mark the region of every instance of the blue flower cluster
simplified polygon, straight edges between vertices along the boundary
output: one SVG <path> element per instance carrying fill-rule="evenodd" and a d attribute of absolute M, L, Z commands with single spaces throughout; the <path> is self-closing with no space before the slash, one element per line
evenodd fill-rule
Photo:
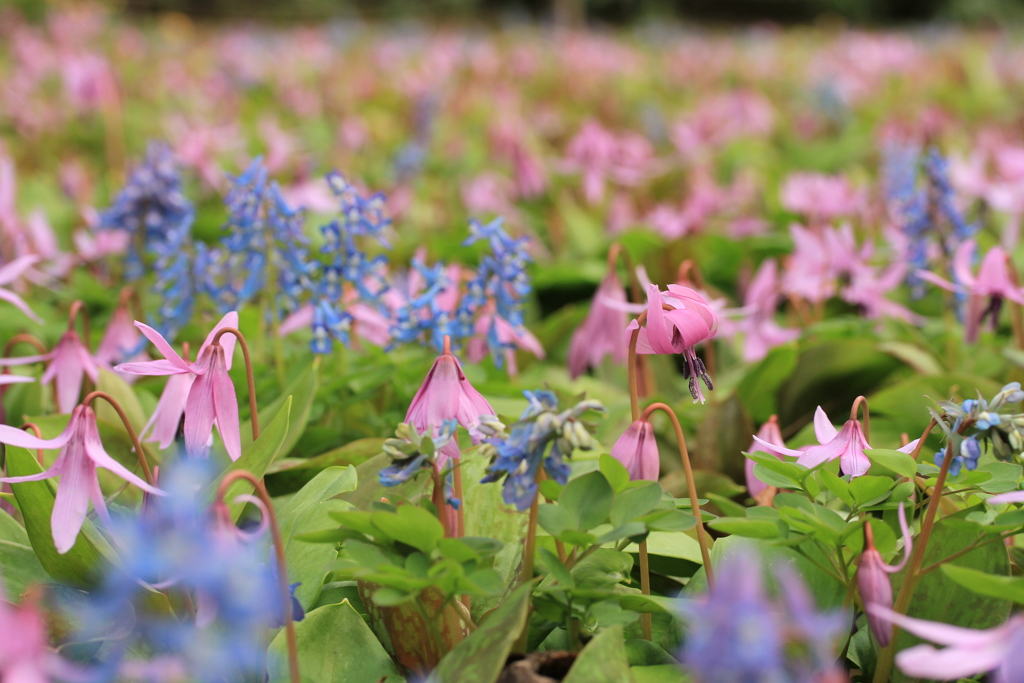
<path fill-rule="evenodd" d="M 929 245 L 937 243 L 946 255 L 947 265 L 956 246 L 976 233 L 978 226 L 967 222 L 956 205 L 954 190 L 949 179 L 948 162 L 934 146 L 922 158 L 918 149 L 911 145 L 894 144 L 886 148 L 883 173 L 886 196 L 903 232 L 910 241 L 908 256 L 911 268 L 906 281 L 914 287 L 915 295 L 923 295 L 923 283 L 914 271 L 931 267 L 928 257 Z M 924 185 L 918 183 L 919 171 L 923 171 Z"/>
<path fill-rule="evenodd" d="M 312 349 L 314 353 L 328 353 L 332 350 L 334 341 L 348 344 L 352 318 L 344 309 L 344 287 L 347 282 L 365 302 L 380 306 L 381 297 L 389 287 L 386 277 L 387 258 L 383 254 L 371 257 L 358 246 L 357 238 L 375 238 L 385 249 L 390 248 L 385 232 L 392 222 L 385 215 L 385 196 L 381 193 L 364 196 L 338 172 L 333 171 L 325 177 L 339 202 L 340 219 L 320 227 L 325 242 L 320 251 L 329 259 L 317 265 L 317 282 L 311 293 L 311 300 L 314 310 Z"/>
<path fill-rule="evenodd" d="M 946 420 L 936 419 L 946 434 L 947 446 L 936 453 L 934 461 L 940 468 L 950 449 L 955 454 L 949 471 L 952 476 L 957 476 L 964 467 L 969 470 L 976 469 L 985 444 L 991 444 L 993 452 L 1000 459 L 1007 460 L 1024 451 L 1024 414 L 1003 411 L 1024 401 L 1024 391 L 1018 381 L 1005 385 L 989 402 L 982 398 L 965 400 L 960 404 L 953 402 L 939 403 L 947 416 Z M 947 424 L 951 418 L 952 424 Z"/>
<path fill-rule="evenodd" d="M 580 417 L 590 411 L 604 412 L 603 406 L 598 401 L 584 400 L 567 410 L 558 413 L 559 399 L 553 392 L 546 390 L 524 391 L 529 404 L 508 434 L 500 423 L 482 418 L 481 432 L 488 434 L 482 454 L 492 458 L 484 483 L 503 480 L 503 500 L 521 511 L 528 509 L 537 495 L 537 474 L 541 465 L 549 477 L 564 485 L 568 479 L 571 469 L 565 461 L 575 449 L 588 450 L 597 445 Z"/>
<path fill-rule="evenodd" d="M 102 640 L 116 645 L 102 667 L 112 681 L 129 674 L 132 680 L 168 680 L 160 673 L 179 672 L 177 680 L 214 681 L 260 679 L 266 669 L 266 631 L 284 623 L 276 572 L 270 562 L 271 552 L 262 534 L 244 534 L 229 521 L 211 513 L 197 493 L 209 486 L 214 473 L 207 462 L 182 459 L 164 471 L 161 483 L 168 496 L 151 499 L 141 514 L 116 518 L 111 530 L 118 542 L 120 566 L 110 568 L 100 588 L 67 606 L 79 629 L 78 638 Z M 165 591 L 179 608 L 182 602 L 196 605 L 195 618 L 172 614 L 154 590 Z M 129 660 L 128 653 L 147 652 L 148 661 Z M 302 619 L 301 607 L 293 602 L 292 617 Z"/>
<path fill-rule="evenodd" d="M 146 272 L 147 260 L 151 261 L 156 277 L 154 292 L 159 303 L 156 318 L 150 322 L 166 337 L 173 339 L 179 329 L 190 320 L 194 308 L 195 291 L 190 257 L 191 229 L 195 215 L 194 206 L 184 195 L 173 153 L 166 144 L 151 143 L 141 164 L 132 170 L 126 184 L 116 196 L 112 205 L 100 215 L 99 230 L 123 230 L 129 234 L 128 252 L 125 261 L 126 277 L 130 282 L 141 279 Z"/>
<path fill-rule="evenodd" d="M 227 232 L 218 248 L 210 249 L 200 244 L 197 255 L 197 273 L 201 276 L 202 288 L 222 312 L 236 310 L 244 303 L 263 293 L 268 285 L 272 284 L 272 315 L 279 316 L 296 308 L 301 297 L 312 288 L 312 276 L 317 266 L 309 260 L 302 212 L 289 206 L 282 196 L 277 182 L 269 181 L 262 159 L 257 157 L 242 174 L 232 179 L 233 185 L 226 198 L 229 215 L 225 228 Z"/>
<path fill-rule="evenodd" d="M 414 426 L 402 422 L 396 430 L 396 438 L 386 440 L 383 446 L 384 453 L 392 458 L 392 464 L 379 471 L 379 481 L 382 486 L 389 487 L 396 486 L 407 481 L 422 470 L 434 469 L 436 457 L 456 436 L 458 425 L 457 419 L 443 420 L 436 436 L 430 437 L 431 428 L 429 426 L 423 433 L 419 433 Z M 458 465 L 454 458 L 448 458 L 441 473 L 444 484 L 445 501 L 456 510 L 461 506 L 461 500 L 455 498 L 453 490 L 454 468 Z"/>
<path fill-rule="evenodd" d="M 773 566 L 778 591 L 773 597 L 766 589 L 761 558 L 752 550 L 741 546 L 716 565 L 716 585 L 708 594 L 699 598 L 679 601 L 681 616 L 687 626 L 687 636 L 680 658 L 689 672 L 701 681 L 772 682 L 841 680 L 836 667 L 837 646 L 849 625 L 849 616 L 840 611 L 824 613 L 817 612 L 813 597 L 801 579 L 783 562 Z"/>
<path fill-rule="evenodd" d="M 451 283 L 447 275 L 445 264 L 439 262 L 429 268 L 416 257 L 411 262 L 412 268 L 422 280 L 422 290 L 417 292 L 407 291 L 405 303 L 395 311 L 390 331 L 393 347 L 399 343 L 430 343 L 440 352 L 443 347 L 443 340 L 446 334 L 456 343 L 463 336 L 461 327 L 454 324 L 450 311 L 440 304 L 438 297 L 441 293 L 458 283 Z M 405 288 L 410 289 L 410 278 L 406 278 Z"/>

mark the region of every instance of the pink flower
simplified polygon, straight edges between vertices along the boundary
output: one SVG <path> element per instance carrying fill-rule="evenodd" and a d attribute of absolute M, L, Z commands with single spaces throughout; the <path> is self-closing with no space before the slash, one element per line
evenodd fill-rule
<path fill-rule="evenodd" d="M 48 647 L 48 628 L 44 616 L 36 606 L 35 595 L 31 594 L 25 598 L 20 606 L 10 605 L 0 587 L 0 679 L 8 683 L 44 683 L 52 680 L 73 681 L 92 680 L 84 672 L 65 660 Z"/>
<path fill-rule="evenodd" d="M 747 312 L 746 316 L 738 325 L 738 331 L 744 332 L 743 360 L 749 362 L 757 361 L 765 357 L 772 348 L 789 342 L 800 337 L 801 331 L 797 329 L 783 328 L 774 321 L 780 298 L 777 264 L 774 259 L 766 259 L 760 266 L 748 286 L 744 295 L 744 306 L 742 310 Z"/>
<path fill-rule="evenodd" d="M 211 331 L 198 352 L 196 362 L 186 362 L 157 331 L 136 320 L 135 324 L 163 355 L 165 360 L 123 363 L 116 370 L 130 374 L 156 376 L 191 375 L 195 377 L 188 391 L 184 409 L 184 431 L 186 452 L 195 457 L 207 456 L 213 428 L 215 423 L 228 455 L 235 461 L 241 456 L 241 443 L 236 391 L 228 374 L 235 343 L 234 335 L 225 335 L 214 345 L 213 339 L 221 329 L 238 327 L 237 312 L 229 312 Z M 161 415 L 161 436 L 165 438 L 184 382 L 168 398 L 167 411 Z"/>
<path fill-rule="evenodd" d="M 814 418 L 815 433 L 820 445 L 810 447 L 803 451 L 789 449 L 763 442 L 755 435 L 754 440 L 775 449 L 778 453 L 798 457 L 797 463 L 809 468 L 813 468 L 825 462 L 839 458 L 841 471 L 854 477 L 863 476 L 870 468 L 871 463 L 864 451 L 871 448 L 866 439 L 860 422 L 855 419 L 848 420 L 841 430 L 836 430 L 821 407 L 818 406 Z M 919 438 L 896 450 L 910 454 L 917 445 Z"/>
<path fill-rule="evenodd" d="M 494 313 L 492 305 L 488 304 L 476 321 L 474 327 L 475 336 L 468 341 L 466 350 L 468 359 L 475 364 L 487 356 L 489 341 L 494 340 L 505 349 L 505 360 L 508 364 L 508 370 L 511 375 L 517 374 L 515 349 L 522 349 L 528 351 L 538 358 L 543 359 L 546 355 L 544 348 L 536 337 L 524 326 L 515 326 Z"/>
<path fill-rule="evenodd" d="M 824 239 L 817 233 L 794 223 L 789 229 L 794 243 L 794 250 L 786 262 L 786 271 L 782 279 L 782 288 L 787 294 L 794 295 L 811 302 L 822 302 L 832 297 L 835 292 L 835 282 L 829 248 Z"/>
<path fill-rule="evenodd" d="M 116 309 L 108 325 L 94 356 L 100 363 L 109 365 L 126 359 L 126 353 L 131 351 L 138 347 L 142 337 L 137 328 L 132 324 L 132 320 L 127 308 L 122 305 Z M 147 360 L 145 352 L 139 352 L 130 360 L 141 361 Z"/>
<path fill-rule="evenodd" d="M 0 359 L 0 367 L 14 366 L 44 361 L 48 361 L 47 367 L 40 380 L 43 385 L 56 380 L 56 396 L 58 410 L 62 413 L 70 413 L 78 403 L 84 379 L 87 374 L 94 383 L 99 379 L 98 368 L 107 365 L 93 356 L 74 329 L 68 329 L 51 351 L 47 354 Z"/>
<path fill-rule="evenodd" d="M 904 556 L 901 562 L 892 566 L 885 563 L 874 544 L 871 524 L 865 523 L 864 528 L 865 546 L 857 572 L 858 589 L 864 605 L 879 605 L 885 607 L 892 607 L 892 588 L 888 575 L 901 571 L 906 564 L 912 551 L 913 545 L 903 506 L 901 502 L 898 511 L 899 520 L 904 540 Z M 869 611 L 867 615 L 869 626 L 882 647 L 888 646 L 892 636 L 892 623 Z"/>
<path fill-rule="evenodd" d="M 975 277 L 971 265 L 976 241 L 970 239 L 962 242 L 955 252 L 952 267 L 957 283 L 952 283 L 929 271 L 917 270 L 919 277 L 947 290 L 966 294 L 968 298 L 965 319 L 965 336 L 968 343 L 977 341 L 980 328 L 985 317 L 991 312 L 993 329 L 997 322 L 997 314 L 1004 298 L 1024 306 L 1024 291 L 1015 282 L 1010 273 L 1012 266 L 1008 254 L 1000 246 L 992 247 L 985 256 Z"/>
<path fill-rule="evenodd" d="M 567 172 L 576 172 L 582 175 L 584 197 L 589 205 L 603 201 L 606 184 L 609 179 L 621 185 L 637 186 L 656 171 L 653 147 L 643 136 L 636 133 L 627 132 L 619 136 L 603 127 L 595 121 L 587 121 L 569 142 L 566 148 L 566 157 L 561 166 Z"/>
<path fill-rule="evenodd" d="M 814 223 L 826 222 L 841 216 L 850 216 L 858 212 L 863 204 L 863 196 L 852 188 L 844 177 L 812 173 L 794 173 L 787 177 L 781 191 L 781 202 L 783 207 L 789 211 L 807 216 Z"/>
<path fill-rule="evenodd" d="M 782 456 L 776 447 L 785 447 L 776 416 L 772 415 L 767 422 L 762 425 L 747 452 L 751 453 L 760 452 L 775 456 L 781 460 Z M 751 497 L 756 499 L 768 486 L 755 476 L 754 472 L 755 462 L 746 457 L 745 469 L 748 492 Z"/>
<path fill-rule="evenodd" d="M 891 318 L 905 321 L 918 326 L 924 319 L 905 307 L 886 298 L 886 294 L 897 289 L 904 279 L 906 272 L 906 263 L 896 262 L 880 273 L 873 267 L 865 264 L 855 268 L 851 275 L 850 284 L 839 293 L 843 299 L 862 308 L 864 316 L 870 319 Z"/>
<path fill-rule="evenodd" d="M 158 443 L 161 449 L 167 449 L 176 438 L 181 420 L 184 415 L 189 392 L 197 376 L 191 373 L 170 375 L 158 402 L 149 420 L 140 434 L 140 438 L 148 442 Z M 150 437 L 145 437 L 148 432 Z"/>
<path fill-rule="evenodd" d="M 41 439 L 14 427 L 0 425 L 0 443 L 28 449 L 61 449 L 57 460 L 43 473 L 18 477 L 0 478 L 0 482 L 13 483 L 42 480 L 61 475 L 51 518 L 52 535 L 57 551 L 62 554 L 71 549 L 85 520 L 90 499 L 102 521 L 109 523 L 109 517 L 96 472 L 97 467 L 104 468 L 149 493 L 163 495 L 162 491 L 146 483 L 106 453 L 99 437 L 95 412 L 89 406 L 77 406 L 64 431 L 54 439 Z"/>
<path fill-rule="evenodd" d="M 573 334 L 570 343 L 568 356 L 570 373 L 574 379 L 586 371 L 587 367 L 597 367 L 605 356 L 610 356 L 615 363 L 621 364 L 625 363 L 627 350 L 619 331 L 626 325 L 627 317 L 624 309 L 608 304 L 612 303 L 627 304 L 626 292 L 615 270 L 610 270 L 599 286 L 594 296 L 592 304 L 586 318 Z"/>
<path fill-rule="evenodd" d="M 697 357 L 694 349 L 695 345 L 714 337 L 717 331 L 718 317 L 714 310 L 703 297 L 692 289 L 673 284 L 668 285 L 668 292 L 662 293 L 656 285 L 647 285 L 648 302 L 646 327 L 639 329 L 636 352 L 647 354 L 684 354 L 690 390 L 694 401 L 705 401 L 697 379 L 701 377 L 710 391 L 713 386 L 702 361 Z M 625 329 L 624 341 L 628 344 L 634 330 L 639 328 L 639 323 L 635 318 Z M 669 304 L 673 310 L 663 310 L 663 303 Z"/>
<path fill-rule="evenodd" d="M 865 605 L 868 613 L 896 625 L 914 635 L 947 646 L 941 651 L 929 645 L 919 645 L 903 650 L 896 655 L 896 663 L 903 672 L 913 678 L 952 680 L 971 677 L 986 672 L 994 672 L 993 683 L 1016 683 L 1024 666 L 1024 614 L 1015 615 L 1000 627 L 984 630 L 969 629 L 905 616 L 881 605 Z"/>
<path fill-rule="evenodd" d="M 631 480 L 642 480 L 657 481 L 660 470 L 660 464 L 658 448 L 652 424 L 646 420 L 635 420 L 616 441 L 609 453 L 620 462 L 626 468 L 629 473 Z"/>
<path fill-rule="evenodd" d="M 422 433 L 431 428 L 431 435 L 436 436 L 443 422 L 454 419 L 468 431 L 474 444 L 480 443 L 484 435 L 478 430 L 480 416 L 496 416 L 495 411 L 481 394 L 473 387 L 465 376 L 457 359 L 447 350 L 437 358 L 410 404 L 404 421 Z M 449 457 L 460 458 L 457 440 L 453 438 L 442 448 L 434 464 L 441 469 Z"/>
<path fill-rule="evenodd" d="M 5 301 L 12 304 L 35 322 L 42 323 L 42 319 L 33 312 L 25 301 L 17 294 L 3 287 L 14 282 L 39 260 L 39 256 L 29 255 L 17 258 L 0 268 L 0 300 Z"/>

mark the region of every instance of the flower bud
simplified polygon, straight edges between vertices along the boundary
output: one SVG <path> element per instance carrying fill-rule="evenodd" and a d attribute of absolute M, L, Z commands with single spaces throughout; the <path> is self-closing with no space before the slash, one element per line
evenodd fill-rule
<path fill-rule="evenodd" d="M 892 589 L 888 574 L 884 568 L 885 564 L 880 554 L 872 545 L 863 552 L 857 574 L 858 588 L 863 602 L 865 606 L 873 604 L 881 605 L 887 608 L 892 608 Z M 890 642 L 892 635 L 892 623 L 873 615 L 872 611 L 867 611 L 867 618 L 869 626 L 880 646 L 885 647 Z M 865 525 L 866 534 L 870 534 L 870 524 Z"/>
<path fill-rule="evenodd" d="M 626 468 L 632 480 L 644 480 L 657 481 L 660 468 L 659 454 L 652 424 L 645 420 L 637 420 L 632 423 L 611 448 L 611 455 L 621 462 Z"/>

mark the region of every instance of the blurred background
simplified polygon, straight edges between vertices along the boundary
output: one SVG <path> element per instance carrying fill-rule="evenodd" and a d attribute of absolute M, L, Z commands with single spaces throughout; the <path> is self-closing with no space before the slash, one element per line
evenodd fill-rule
<path fill-rule="evenodd" d="M 552 21 L 579 25 L 584 22 L 617 26 L 668 20 L 729 24 L 759 22 L 775 22 L 787 24 L 817 22 L 843 22 L 861 25 L 885 25 L 934 21 L 963 22 L 995 26 L 1024 19 L 1024 0 L 404 0 L 198 0 L 111 0 L 103 5 L 139 14 L 174 12 L 211 20 L 242 19 L 285 21 L 316 21 L 334 18 L 360 18 L 382 20 L 454 20 L 504 24 L 509 22 Z M 29 16 L 41 16 L 49 3 L 39 0 L 0 0 L 0 7 L 16 6 Z"/>

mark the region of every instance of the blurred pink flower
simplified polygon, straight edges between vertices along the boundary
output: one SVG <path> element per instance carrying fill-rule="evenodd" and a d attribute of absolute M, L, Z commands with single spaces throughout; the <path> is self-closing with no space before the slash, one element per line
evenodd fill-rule
<path fill-rule="evenodd" d="M 17 294 L 4 287 L 13 284 L 33 265 L 39 260 L 39 256 L 29 255 L 20 257 L 0 267 L 0 301 L 5 301 L 12 304 L 35 322 L 42 323 L 42 319 L 32 311 L 26 302 Z"/>
<path fill-rule="evenodd" d="M 474 325 L 475 335 L 468 340 L 466 350 L 470 362 L 478 363 L 488 355 L 488 339 L 496 339 L 497 343 L 505 347 L 505 359 L 508 365 L 508 371 L 513 376 L 517 374 L 515 350 L 520 349 L 528 351 L 541 360 L 546 357 L 545 350 L 537 338 L 524 326 L 517 327 L 494 313 L 492 305 L 488 304 L 479 315 Z"/>
<path fill-rule="evenodd" d="M 639 185 L 657 172 L 657 162 L 652 145 L 640 134 L 628 131 L 618 136 L 592 120 L 586 122 L 566 146 L 565 158 L 560 165 L 564 172 L 581 174 L 584 197 L 588 204 L 596 204 L 603 200 L 607 182 L 611 181 L 620 185 L 633 186 Z"/>
<path fill-rule="evenodd" d="M 0 581 L 0 680 L 11 683 L 43 683 L 53 680 L 69 681 L 75 683 L 92 680 L 96 677 L 62 658 L 59 654 L 48 647 L 49 631 L 45 615 L 36 605 L 36 593 L 29 593 L 18 607 L 8 602 Z"/>
<path fill-rule="evenodd" d="M 780 299 L 779 283 L 776 263 L 774 259 L 766 259 L 761 265 L 745 291 L 742 311 L 746 314 L 736 325 L 736 331 L 744 333 L 743 360 L 747 362 L 754 362 L 764 358 L 772 348 L 799 338 L 801 330 L 784 328 L 776 323 L 775 318 Z"/>
<path fill-rule="evenodd" d="M 618 275 L 613 268 L 604 278 L 594 295 L 591 306 L 584 321 L 574 332 L 571 338 L 568 355 L 568 361 L 571 378 L 575 378 L 584 373 L 588 367 L 597 367 L 606 355 L 618 364 L 625 364 L 627 350 L 620 332 L 627 324 L 627 315 L 623 308 L 609 305 L 613 303 L 623 304 L 627 303 L 626 292 Z"/>
<path fill-rule="evenodd" d="M 812 223 L 827 222 L 842 216 L 849 217 L 859 212 L 864 204 L 864 196 L 852 188 L 844 177 L 812 173 L 794 173 L 787 177 L 781 191 L 781 202 L 783 207 L 789 211 L 806 216 Z"/>
<path fill-rule="evenodd" d="M 617 459 L 628 471 L 631 480 L 642 480 L 657 481 L 660 470 L 660 463 L 657 443 L 652 424 L 646 420 L 635 420 L 616 441 L 610 449 L 611 456 Z"/>
<path fill-rule="evenodd" d="M 785 447 L 776 416 L 772 414 L 768 421 L 764 423 L 758 431 L 755 439 L 747 450 L 748 454 L 759 452 L 774 456 L 782 460 L 782 455 L 775 447 Z M 756 463 L 749 458 L 745 458 L 745 472 L 748 494 L 755 499 L 768 488 L 767 484 L 758 479 L 754 471 Z"/>

